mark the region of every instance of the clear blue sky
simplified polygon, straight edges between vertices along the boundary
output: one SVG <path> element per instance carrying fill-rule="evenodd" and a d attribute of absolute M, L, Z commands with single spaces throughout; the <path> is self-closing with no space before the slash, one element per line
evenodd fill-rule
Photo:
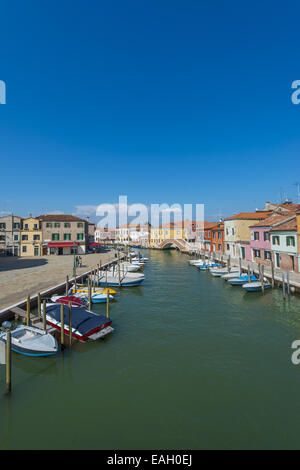
<path fill-rule="evenodd" d="M 215 218 L 215 214 L 229 215 L 235 210 L 251 210 L 262 206 L 266 200 L 279 202 L 280 193 L 295 200 L 297 191 L 293 183 L 300 179 L 300 107 L 291 103 L 291 82 L 300 78 L 300 4 L 295 1 L 181 1 L 173 0 L 57 1 L 21 1 L 1 3 L 0 56 L 0 78 L 7 84 L 7 105 L 0 105 L 0 142 L 1 170 L 0 211 L 11 210 L 20 215 L 58 210 L 68 213 L 76 213 L 76 206 L 93 205 L 117 202 L 119 194 L 127 194 L 129 203 L 206 203 L 206 219 Z"/>

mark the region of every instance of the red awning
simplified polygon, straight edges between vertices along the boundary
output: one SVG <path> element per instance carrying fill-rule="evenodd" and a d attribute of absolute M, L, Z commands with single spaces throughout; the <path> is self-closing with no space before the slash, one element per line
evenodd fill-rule
<path fill-rule="evenodd" d="M 94 243 L 90 243 L 89 246 L 101 246 L 101 244 L 100 243 L 92 242 Z"/>
<path fill-rule="evenodd" d="M 76 241 L 75 243 L 71 242 L 52 242 L 47 244 L 49 248 L 56 247 L 71 247 L 78 246 L 78 244 Z"/>

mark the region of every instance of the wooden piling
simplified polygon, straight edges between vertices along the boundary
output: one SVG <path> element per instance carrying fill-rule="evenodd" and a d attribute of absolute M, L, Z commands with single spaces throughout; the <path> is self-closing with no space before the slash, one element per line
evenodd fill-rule
<path fill-rule="evenodd" d="M 248 263 L 248 281 L 250 284 L 251 281 L 251 277 L 250 266 Z"/>
<path fill-rule="evenodd" d="M 109 317 L 109 290 L 107 290 L 107 315 L 106 315 L 108 319 Z"/>
<path fill-rule="evenodd" d="M 43 329 L 46 334 L 47 329 L 46 326 L 46 300 L 43 300 Z"/>
<path fill-rule="evenodd" d="M 261 276 L 262 290 L 263 295 L 264 293 L 264 265 L 262 265 L 261 268 Z"/>
<path fill-rule="evenodd" d="M 88 279 L 88 300 L 89 310 L 93 309 L 92 308 L 92 302 L 91 285 L 90 276 Z"/>
<path fill-rule="evenodd" d="M 11 331 L 7 331 L 6 344 L 6 361 L 5 359 L 6 365 L 6 393 L 10 393 L 11 391 Z"/>
<path fill-rule="evenodd" d="M 241 263 L 241 259 L 239 256 L 239 276 L 241 276 L 242 270 Z"/>
<path fill-rule="evenodd" d="M 41 318 L 41 297 L 39 292 L 38 295 L 38 299 L 37 297 L 38 305 L 38 316 L 40 320 Z"/>
<path fill-rule="evenodd" d="M 271 260 L 271 269 L 272 283 L 272 287 L 273 289 L 275 285 L 274 270 L 274 265 L 272 257 Z"/>
<path fill-rule="evenodd" d="M 69 278 L 67 274 L 66 279 L 66 295 L 68 295 L 69 287 Z"/>
<path fill-rule="evenodd" d="M 72 345 L 72 306 L 70 301 L 68 305 L 69 313 L 68 311 L 69 315 L 69 346 L 71 349 Z"/>
<path fill-rule="evenodd" d="M 289 276 L 289 272 L 288 270 L 286 274 L 287 278 L 287 294 L 290 295 L 290 285 Z"/>
<path fill-rule="evenodd" d="M 76 264 L 75 262 L 74 270 L 75 274 L 74 278 L 74 282 L 75 294 L 77 290 L 76 272 Z"/>
<path fill-rule="evenodd" d="M 282 273 L 282 283 L 283 297 L 285 300 L 285 277 L 283 271 Z"/>
<path fill-rule="evenodd" d="M 30 295 L 28 295 L 27 298 L 27 305 L 26 320 L 26 325 L 29 326 L 30 324 Z"/>
<path fill-rule="evenodd" d="M 64 335 L 64 304 L 61 304 L 60 312 L 61 318 L 61 349 L 63 350 L 65 346 Z"/>

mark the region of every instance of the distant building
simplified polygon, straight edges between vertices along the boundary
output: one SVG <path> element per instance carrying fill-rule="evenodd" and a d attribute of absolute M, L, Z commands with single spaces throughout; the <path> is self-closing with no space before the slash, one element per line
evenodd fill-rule
<path fill-rule="evenodd" d="M 20 233 L 23 219 L 24 218 L 12 215 L 8 215 L 6 216 L 0 217 L 0 256 L 12 255 L 16 256 L 20 256 Z"/>
<path fill-rule="evenodd" d="M 43 241 L 43 254 L 51 254 L 62 255 L 75 253 L 82 254 L 86 253 L 89 239 L 88 226 L 87 220 L 72 215 L 60 214 L 58 215 L 42 215 L 38 217 L 41 222 Z"/>
<path fill-rule="evenodd" d="M 23 219 L 22 229 L 20 233 L 21 237 L 20 248 L 20 257 L 37 256 L 42 256 L 43 253 L 42 248 L 42 237 L 41 222 L 39 218 L 28 217 L 30 218 Z"/>
<path fill-rule="evenodd" d="M 273 227 L 270 231 L 271 245 L 271 249 L 273 253 L 275 266 L 277 269 L 288 270 L 292 271 L 299 272 L 299 255 L 298 251 L 297 228 L 297 224 L 296 215 L 293 217 Z"/>

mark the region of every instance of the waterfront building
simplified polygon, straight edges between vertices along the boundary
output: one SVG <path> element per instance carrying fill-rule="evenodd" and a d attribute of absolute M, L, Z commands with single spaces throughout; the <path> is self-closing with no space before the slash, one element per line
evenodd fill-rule
<path fill-rule="evenodd" d="M 246 256 L 244 259 L 254 262 L 263 264 L 270 267 L 272 256 L 272 252 L 270 236 L 270 230 L 274 227 L 283 222 L 290 220 L 291 216 L 291 212 L 283 211 L 277 212 L 277 209 L 275 212 L 265 219 L 249 227 L 250 229 L 250 253 L 246 252 Z"/>
<path fill-rule="evenodd" d="M 22 225 L 22 217 L 15 216 L 13 214 L 0 217 L 0 256 L 12 255 L 15 256 L 20 256 L 20 233 Z"/>
<path fill-rule="evenodd" d="M 259 221 L 267 218 L 273 212 L 269 211 L 258 211 L 254 212 L 242 212 L 229 217 L 224 220 L 224 235 L 225 253 L 233 258 L 250 259 L 250 231 L 249 226 L 254 225 L 254 221 L 260 222 Z"/>
<path fill-rule="evenodd" d="M 72 215 L 62 214 L 50 215 L 42 215 L 38 217 L 41 223 L 43 238 L 43 254 L 51 255 L 52 254 L 60 255 L 77 253 L 78 254 L 84 254 L 86 251 L 88 243 L 88 221 Z"/>
<path fill-rule="evenodd" d="M 212 233 L 211 240 L 211 250 L 215 253 L 219 254 L 223 254 L 224 252 L 224 223 L 225 222 L 221 221 L 217 223 L 211 229 L 211 235 Z"/>
<path fill-rule="evenodd" d="M 200 250 L 203 250 L 207 252 L 212 252 L 213 250 L 213 231 L 212 233 L 213 228 L 217 227 L 218 222 L 210 222 L 204 221 L 203 224 L 203 229 L 199 231 L 197 239 L 199 240 L 199 246 Z"/>
<path fill-rule="evenodd" d="M 98 243 L 104 243 L 102 242 L 109 243 L 114 243 L 116 240 L 116 229 L 114 228 L 100 227 L 96 227 L 94 235 L 95 242 Z"/>
<path fill-rule="evenodd" d="M 20 234 L 20 257 L 38 256 L 42 256 L 43 253 L 42 248 L 42 235 L 41 222 L 39 218 L 30 217 L 23 220 L 22 227 Z"/>
<path fill-rule="evenodd" d="M 296 272 L 300 272 L 297 233 L 297 223 L 296 214 L 294 216 L 285 221 L 282 222 L 271 228 L 270 233 L 271 245 L 271 249 L 273 253 L 275 268 L 283 270 L 287 270 Z"/>

